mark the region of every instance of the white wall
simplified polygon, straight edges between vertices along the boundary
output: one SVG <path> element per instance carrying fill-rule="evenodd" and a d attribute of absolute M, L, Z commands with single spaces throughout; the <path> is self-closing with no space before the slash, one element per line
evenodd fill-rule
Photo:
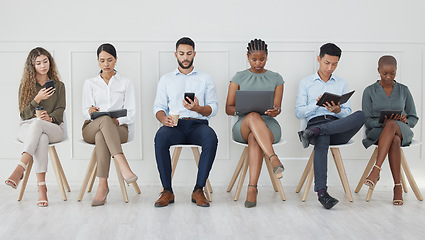
<path fill-rule="evenodd" d="M 2 66 L 3 88 L 1 99 L 3 107 L 1 150 L 0 161 L 4 164 L 0 171 L 0 176 L 6 178 L 15 166 L 22 147 L 14 143 L 18 126 L 17 93 L 25 59 L 29 51 L 36 46 L 42 46 L 53 53 L 67 90 L 67 116 L 69 141 L 60 144 L 57 149 L 69 181 L 78 185 L 83 177 L 93 147 L 81 143 L 81 89 L 84 80 L 97 74 L 96 48 L 102 43 L 111 42 L 118 49 L 118 64 L 116 68 L 122 75 L 133 79 L 136 89 L 138 110 L 135 124 L 136 132 L 134 141 L 124 146 L 124 150 L 134 171 L 140 176 L 141 185 L 160 185 L 153 150 L 153 138 L 159 125 L 152 113 L 157 81 L 161 75 L 173 70 L 177 66 L 173 54 L 175 41 L 182 36 L 190 36 L 195 40 L 197 53 L 194 65 L 214 76 L 219 102 L 219 112 L 211 121 L 211 125 L 216 131 L 219 138 L 219 148 L 210 179 L 213 185 L 225 185 L 229 181 L 242 149 L 230 142 L 230 119 L 223 113 L 228 83 L 235 73 L 248 67 L 246 59 L 246 45 L 249 40 L 260 37 L 269 44 L 269 60 L 266 68 L 280 73 L 285 79 L 285 94 L 282 113 L 278 118 L 288 143 L 276 149 L 286 168 L 283 186 L 292 186 L 297 184 L 311 150 L 304 150 L 298 140 L 299 121 L 294 116 L 294 103 L 299 80 L 317 70 L 316 56 L 321 45 L 329 41 L 334 42 L 343 49 L 342 58 L 335 74 L 345 78 L 356 92 L 352 99 L 353 110 L 361 109 L 361 97 L 363 89 L 378 79 L 377 60 L 383 54 L 393 54 L 399 61 L 397 80 L 409 86 L 414 97 L 420 121 L 414 130 L 416 139 L 421 140 L 424 133 L 423 122 L 423 110 L 425 34 L 421 29 L 425 22 L 422 11 L 425 4 L 420 1 L 271 1 L 114 1 L 2 1 L 0 12 L 0 66 Z M 373 149 L 365 150 L 361 144 L 361 133 L 354 137 L 358 144 L 341 150 L 352 190 L 357 183 Z M 174 184 L 192 186 L 195 181 L 195 165 L 189 150 L 184 150 L 175 175 Z M 409 163 L 420 187 L 425 187 L 423 146 L 405 150 Z M 334 165 L 330 159 L 329 185 L 340 185 Z M 392 183 L 387 165 L 385 164 L 380 184 L 391 187 Z M 260 178 L 261 184 L 270 184 L 265 171 Z M 53 174 L 48 174 L 48 181 L 54 184 L 55 180 Z M 117 181 L 114 170 L 111 174 L 111 181 Z"/>

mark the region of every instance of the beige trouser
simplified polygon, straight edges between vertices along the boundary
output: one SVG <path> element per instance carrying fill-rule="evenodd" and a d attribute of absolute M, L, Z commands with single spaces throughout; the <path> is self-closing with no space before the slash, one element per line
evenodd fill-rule
<path fill-rule="evenodd" d="M 103 116 L 91 121 L 85 121 L 82 130 L 83 139 L 87 142 L 95 145 L 96 156 L 97 166 L 97 176 L 101 178 L 108 178 L 109 174 L 111 156 L 114 156 L 123 152 L 121 147 L 121 143 L 127 142 L 128 138 L 128 126 L 125 124 L 120 126 L 116 126 L 112 119 L 108 116 Z"/>
<path fill-rule="evenodd" d="M 33 118 L 28 120 L 22 121 L 20 125 L 18 135 L 19 141 L 23 142 L 23 153 L 25 152 L 29 154 L 33 157 L 35 168 L 36 173 L 42 173 L 47 172 L 48 158 L 48 147 L 49 143 L 53 143 L 60 142 L 63 138 L 63 124 L 59 125 L 36 118 Z"/>

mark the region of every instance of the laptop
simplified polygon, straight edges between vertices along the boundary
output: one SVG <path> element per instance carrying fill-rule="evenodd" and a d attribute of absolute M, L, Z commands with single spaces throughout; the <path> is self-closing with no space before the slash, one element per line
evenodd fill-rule
<path fill-rule="evenodd" d="M 265 111 L 273 108 L 274 100 L 274 91 L 249 91 L 237 90 L 235 98 L 235 109 L 236 115 L 243 115 L 247 114 L 251 112 L 257 112 L 264 115 Z"/>

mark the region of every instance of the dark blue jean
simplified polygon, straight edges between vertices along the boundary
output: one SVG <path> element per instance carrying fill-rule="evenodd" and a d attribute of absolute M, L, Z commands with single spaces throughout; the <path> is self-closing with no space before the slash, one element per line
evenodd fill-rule
<path fill-rule="evenodd" d="M 311 140 L 314 145 L 314 163 L 315 185 L 314 189 L 316 192 L 321 189 L 327 189 L 327 160 L 329 145 L 346 144 L 360 129 L 365 121 L 365 115 L 362 111 L 358 111 L 346 117 L 338 119 L 334 119 L 314 118 L 309 121 L 307 127 L 308 128 L 318 127 L 321 131 L 320 135 Z"/>
<path fill-rule="evenodd" d="M 189 144 L 200 145 L 202 149 L 198 166 L 197 183 L 199 186 L 204 187 L 216 155 L 216 153 L 218 142 L 217 136 L 212 128 L 208 126 L 208 120 L 191 120 L 179 119 L 177 127 L 172 127 L 162 126 L 157 132 L 154 140 L 155 146 L 155 154 L 159 173 L 163 188 L 171 188 L 171 174 L 172 170 L 170 152 L 170 145 Z"/>

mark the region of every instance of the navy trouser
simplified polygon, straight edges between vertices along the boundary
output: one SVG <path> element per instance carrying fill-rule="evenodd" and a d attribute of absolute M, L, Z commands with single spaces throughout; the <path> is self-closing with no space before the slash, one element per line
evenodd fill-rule
<path fill-rule="evenodd" d="M 218 140 L 214 130 L 208 126 L 208 120 L 191 120 L 179 119 L 177 127 L 171 127 L 163 126 L 157 131 L 154 142 L 155 144 L 155 154 L 159 173 L 163 188 L 171 188 L 171 174 L 172 170 L 170 152 L 169 150 L 171 145 L 186 144 L 200 145 L 202 149 L 198 166 L 197 183 L 199 186 L 204 187 L 216 155 Z"/>
<path fill-rule="evenodd" d="M 327 189 L 327 160 L 329 145 L 345 144 L 356 134 L 365 122 L 365 115 L 362 111 L 358 111 L 344 118 L 326 118 L 323 116 L 311 119 L 308 123 L 307 128 L 319 127 L 321 131 L 320 135 L 311 140 L 314 145 L 314 163 L 315 185 L 314 189 L 316 192 L 321 189 Z"/>

